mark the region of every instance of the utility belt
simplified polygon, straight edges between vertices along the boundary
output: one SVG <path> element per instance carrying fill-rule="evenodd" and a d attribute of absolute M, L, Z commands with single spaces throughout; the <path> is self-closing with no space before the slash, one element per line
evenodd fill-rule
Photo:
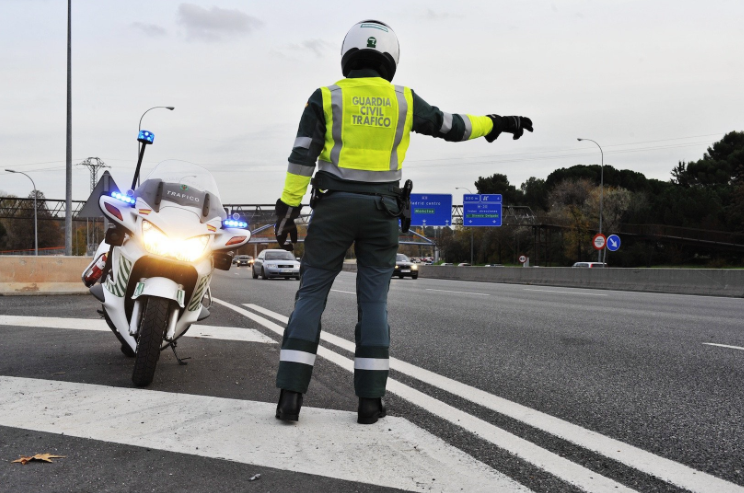
<path fill-rule="evenodd" d="M 318 172 L 311 181 L 312 187 L 310 201 L 311 208 L 315 208 L 316 204 L 325 196 L 335 192 L 343 192 L 380 197 L 381 208 L 391 216 L 401 218 L 401 231 L 406 232 L 410 229 L 411 217 L 410 196 L 413 184 L 411 180 L 407 180 L 402 188 L 397 183 L 380 183 L 352 182 L 339 180 L 325 173 Z M 382 197 L 390 197 L 396 200 L 398 207 L 398 212 L 391 211 Z"/>

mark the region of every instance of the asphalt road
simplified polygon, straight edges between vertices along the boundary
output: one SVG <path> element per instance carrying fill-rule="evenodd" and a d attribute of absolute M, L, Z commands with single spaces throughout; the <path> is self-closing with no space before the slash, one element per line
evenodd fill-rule
<path fill-rule="evenodd" d="M 66 325 L 38 317 L 98 320 L 94 298 L 81 296 L 0 298 L 0 419 L 0 491 L 215 491 L 215 485 L 240 491 L 461 491 L 537 491 L 744 492 L 744 398 L 740 389 L 744 374 L 744 300 L 737 299 L 434 280 L 392 279 L 389 300 L 392 367 L 388 398 L 389 417 L 367 428 L 354 424 L 356 404 L 348 361 L 353 358 L 353 328 L 356 317 L 354 273 L 341 273 L 334 285 L 323 320 L 325 338 L 299 424 L 284 428 L 273 421 L 278 344 L 202 337 L 183 338 L 178 354 L 193 358 L 180 367 L 171 352 L 163 352 L 153 384 L 146 391 L 131 391 L 131 360 L 122 355 L 111 332 L 57 328 Z M 252 280 L 249 268 L 216 273 L 212 285 L 216 300 L 208 325 L 250 330 L 276 341 L 292 309 L 297 280 Z M 248 425 L 229 421 L 230 433 L 217 440 L 215 430 L 202 435 L 187 423 L 165 423 L 160 416 L 128 422 L 137 409 L 171 409 L 169 399 L 178 397 L 184 413 L 204 412 L 207 428 L 212 415 L 241 406 L 240 416 L 258 416 L 251 451 L 238 439 Z M 79 413 L 105 415 L 107 403 L 124 401 L 135 409 L 111 412 L 127 426 L 80 425 Z M 49 464 L 11 464 L 19 455 L 47 452 L 67 456 Z M 201 397 L 211 398 L 206 412 Z M 45 389 L 56 385 L 54 397 Z M 188 439 L 182 430 L 194 430 Z"/>

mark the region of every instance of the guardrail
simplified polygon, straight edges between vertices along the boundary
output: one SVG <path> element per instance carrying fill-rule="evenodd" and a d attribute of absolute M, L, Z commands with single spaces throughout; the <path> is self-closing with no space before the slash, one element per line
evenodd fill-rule
<path fill-rule="evenodd" d="M 599 268 L 595 269 L 579 268 L 559 268 L 477 267 L 435 266 L 419 265 L 419 278 L 502 283 L 613 290 L 649 292 L 744 298 L 744 269 L 649 269 Z M 356 272 L 356 264 L 348 263 L 342 268 L 347 271 Z"/>

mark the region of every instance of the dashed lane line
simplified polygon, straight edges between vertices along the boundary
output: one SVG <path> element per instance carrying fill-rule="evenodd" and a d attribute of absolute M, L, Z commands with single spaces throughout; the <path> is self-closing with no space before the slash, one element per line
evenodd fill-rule
<path fill-rule="evenodd" d="M 356 295 L 356 292 L 354 291 L 347 291 L 341 290 L 331 289 L 332 292 L 344 293 L 348 294 L 352 294 Z"/>
<path fill-rule="evenodd" d="M 628 493 L 636 491 L 538 446 L 491 424 L 445 403 L 432 398 L 402 383 L 389 378 L 388 389 L 412 403 L 445 420 L 461 428 L 534 465 L 560 479 L 585 491 L 593 493 Z M 221 304 L 258 323 L 280 336 L 284 334 L 284 328 L 267 319 L 233 304 L 215 298 L 213 302 Z M 354 372 L 354 361 L 323 346 L 318 346 L 318 355 L 338 365 L 349 372 Z M 337 337 L 329 338 L 330 334 L 323 332 L 320 337 L 329 342 Z M 248 305 L 252 308 L 258 305 Z M 280 315 L 284 321 L 287 318 Z"/>
<path fill-rule="evenodd" d="M 0 315 L 0 326 L 4 325 L 9 326 L 65 329 L 101 331 L 111 332 L 105 321 L 100 319 L 89 319 L 54 317 L 35 317 Z M 234 327 L 225 327 L 194 324 L 183 337 L 188 337 L 263 343 L 274 344 L 277 342 L 255 329 Z"/>
<path fill-rule="evenodd" d="M 744 347 L 743 347 L 728 345 L 713 343 L 703 343 L 701 344 L 712 346 L 727 348 L 732 349 L 740 350 L 744 350 Z"/>
<path fill-rule="evenodd" d="M 0 376 L 0 425 L 220 459 L 411 491 L 455 491 L 529 493 L 528 489 L 403 418 L 388 417 L 378 426 L 361 426 L 356 423 L 356 413 L 352 412 L 303 407 L 300 425 L 286 424 L 275 419 L 273 403 L 67 382 Z"/>
<path fill-rule="evenodd" d="M 574 292 L 575 291 L 561 290 L 551 290 L 531 289 L 525 288 L 524 291 L 549 293 L 560 294 L 582 295 L 585 296 L 608 296 L 607 294 L 593 293 L 587 293 L 578 291 Z"/>
<path fill-rule="evenodd" d="M 490 296 L 490 294 L 464 291 L 447 290 L 433 289 L 427 288 L 426 291 L 440 292 L 444 293 L 461 294 L 473 295 L 482 296 Z"/>
<path fill-rule="evenodd" d="M 744 493 L 744 488 L 716 477 L 651 453 L 552 416 L 513 402 L 408 363 L 395 358 L 390 358 L 390 368 L 477 404 L 507 416 L 653 476 L 696 493 Z M 352 342 L 325 332 L 321 332 L 321 339 L 353 353 L 356 347 Z M 250 308 L 287 324 L 289 318 L 254 304 L 245 304 Z M 737 349 L 744 349 L 733 346 L 725 346 Z"/>

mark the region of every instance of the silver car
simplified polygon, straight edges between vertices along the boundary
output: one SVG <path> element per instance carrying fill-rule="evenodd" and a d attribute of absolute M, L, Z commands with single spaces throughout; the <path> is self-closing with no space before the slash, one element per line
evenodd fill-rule
<path fill-rule="evenodd" d="M 292 253 L 282 249 L 269 249 L 261 252 L 255 260 L 252 267 L 252 277 L 255 279 L 261 277 L 264 279 L 279 278 L 291 278 L 300 279 L 300 262 L 294 257 Z"/>

